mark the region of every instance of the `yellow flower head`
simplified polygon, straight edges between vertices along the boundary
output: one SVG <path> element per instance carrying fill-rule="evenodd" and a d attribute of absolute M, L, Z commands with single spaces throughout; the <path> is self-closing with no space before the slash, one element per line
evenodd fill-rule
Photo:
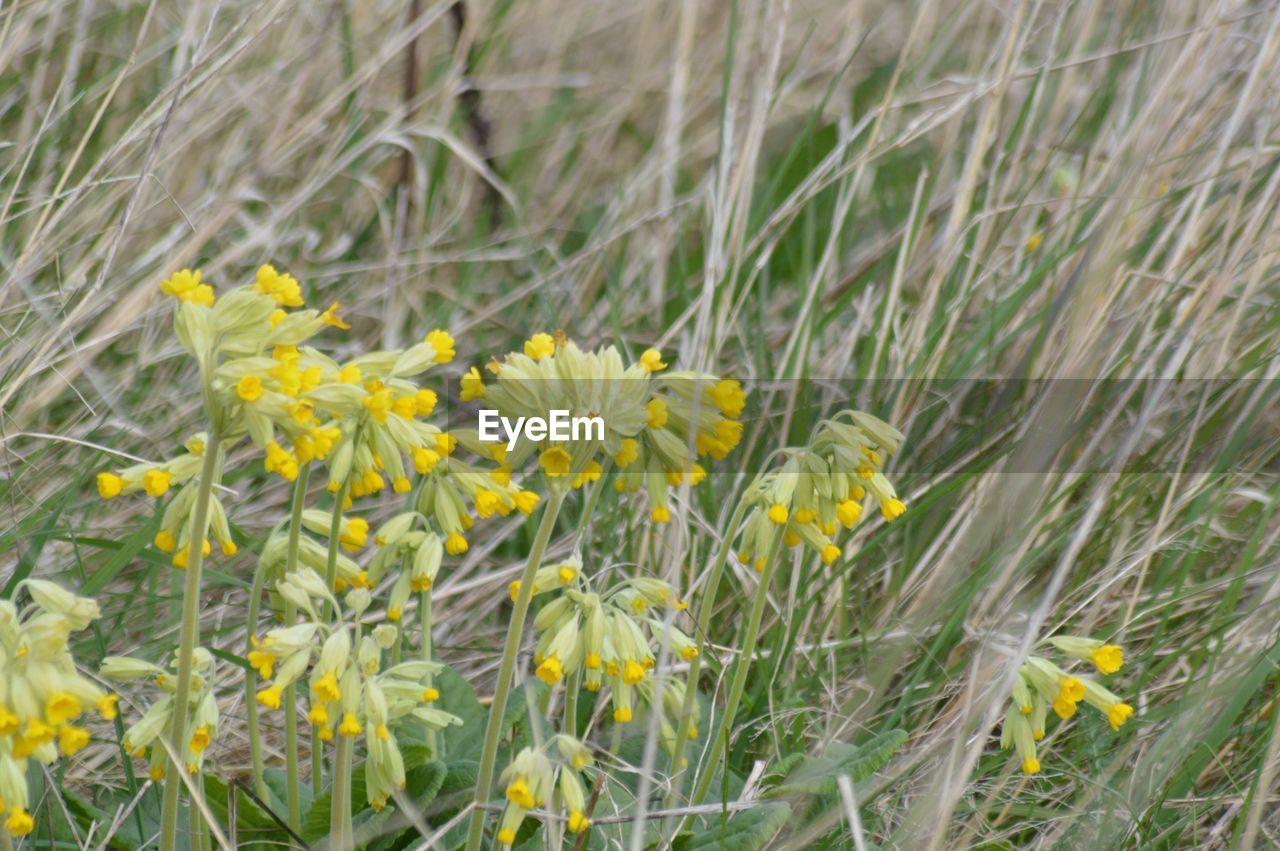
<path fill-rule="evenodd" d="M 653 373 L 666 368 L 667 364 L 662 361 L 661 354 L 658 350 L 650 348 L 645 351 L 641 356 L 639 363 L 648 373 Z"/>
<path fill-rule="evenodd" d="M 555 340 L 551 335 L 544 333 L 536 333 L 524 345 L 524 354 L 536 362 L 555 354 Z"/>
<path fill-rule="evenodd" d="M 446 364 L 452 361 L 456 354 L 454 347 L 455 343 L 454 339 L 447 331 L 436 329 L 425 335 L 424 342 L 430 345 L 434 351 L 434 362 L 438 364 Z"/>

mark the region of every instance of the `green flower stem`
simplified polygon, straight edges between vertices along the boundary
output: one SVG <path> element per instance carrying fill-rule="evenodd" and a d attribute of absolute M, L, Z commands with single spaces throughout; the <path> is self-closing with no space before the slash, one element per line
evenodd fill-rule
<path fill-rule="evenodd" d="M 212 490 L 219 477 L 222 451 L 221 439 L 215 428 L 211 428 L 206 443 L 192 516 L 183 601 L 183 613 L 178 654 L 177 679 L 169 740 L 173 755 L 185 754 L 187 720 L 194 652 L 199 636 L 201 576 L 204 558 L 203 543 L 207 535 Z M 179 793 L 184 781 L 185 767 L 177 763 L 167 773 L 164 790 L 160 840 L 161 851 L 173 851 L 176 844 L 179 807 Z"/>
<path fill-rule="evenodd" d="M 344 478 L 338 490 L 335 492 L 330 524 L 326 564 L 325 584 L 327 589 L 332 593 L 336 584 L 337 574 L 337 561 L 342 529 L 343 508 L 348 490 L 349 476 Z M 332 623 L 335 615 L 332 605 L 326 600 L 324 614 L 325 621 Z"/>
<path fill-rule="evenodd" d="M 353 742 L 353 738 L 338 733 L 335 750 L 330 821 L 330 851 L 350 848 L 346 841 L 346 823 L 350 818 L 351 803 L 349 797 Z"/>
<path fill-rule="evenodd" d="M 695 707 L 701 663 L 706 651 L 706 641 L 715 607 L 716 595 L 733 542 L 747 510 L 745 501 L 739 501 L 725 531 L 723 541 L 710 572 L 707 584 L 702 593 L 695 639 L 697 652 L 689 664 L 685 694 L 677 727 L 671 762 L 670 774 L 674 779 L 667 800 L 668 809 L 674 807 L 683 786 L 683 774 L 680 770 L 684 759 L 684 753 Z"/>
<path fill-rule="evenodd" d="M 769 587 L 782 545 L 783 537 L 782 530 L 777 530 L 763 568 L 740 653 L 736 661 L 726 705 L 717 725 L 708 761 L 696 784 L 690 803 L 695 806 L 701 802 L 707 793 L 715 768 L 727 747 L 729 735 L 737 708 L 743 692 L 755 649 Z"/>
<path fill-rule="evenodd" d="M 301 826 L 299 778 L 297 699 L 296 683 L 289 683 L 284 692 L 286 751 L 286 792 L 289 826 L 297 832 Z M 294 483 L 291 506 L 289 533 L 286 553 L 285 574 L 289 575 L 297 571 L 302 523 L 310 463 L 301 466 Z M 291 627 L 297 620 L 296 606 L 286 600 L 284 608 L 284 624 Z"/>
<path fill-rule="evenodd" d="M 430 664 L 433 660 L 433 646 L 431 624 L 431 589 L 429 585 L 424 591 L 420 592 L 419 603 L 419 615 L 421 635 L 421 647 L 423 660 Z M 438 749 L 440 739 L 435 729 L 429 727 L 426 732 L 426 741 L 433 758 L 437 760 L 442 760 L 443 756 Z M 434 684 L 433 677 L 429 669 L 424 680 L 426 689 L 432 688 Z"/>
<path fill-rule="evenodd" d="M 581 685 L 581 671 L 575 668 L 567 680 L 564 707 L 563 726 L 565 733 L 575 738 L 578 737 L 577 721 L 578 717 L 578 702 Z"/>
<path fill-rule="evenodd" d="M 487 802 L 491 791 L 500 733 L 526 618 L 531 601 L 535 575 L 540 565 L 565 497 L 565 491 L 556 485 L 551 491 L 521 578 L 521 584 L 513 610 L 487 724 L 479 768 L 474 800 L 476 806 L 471 815 L 466 846 L 467 851 L 479 851 L 482 841 L 486 812 L 480 807 Z"/>

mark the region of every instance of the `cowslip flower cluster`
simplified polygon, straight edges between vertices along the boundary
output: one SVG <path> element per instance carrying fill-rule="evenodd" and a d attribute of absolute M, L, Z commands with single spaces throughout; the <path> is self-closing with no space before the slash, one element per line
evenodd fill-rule
<path fill-rule="evenodd" d="M 377 551 L 370 561 L 366 576 L 371 585 L 376 586 L 390 570 L 399 570 L 389 592 L 386 611 L 387 620 L 396 623 L 400 622 L 406 605 L 413 594 L 425 592 L 432 587 L 442 562 L 444 547 L 439 535 L 423 528 L 425 518 L 417 511 L 399 513 L 378 528 L 375 538 Z"/>
<path fill-rule="evenodd" d="M 137 759 L 147 756 L 149 748 L 149 776 L 156 783 L 165 777 L 165 767 L 169 761 L 165 749 L 164 735 L 170 728 L 176 707 L 177 676 L 175 660 L 168 669 L 138 658 L 122 656 L 111 656 L 104 659 L 100 669 L 101 677 L 119 682 L 146 681 L 159 690 L 159 696 L 136 722 L 127 729 L 122 744 L 126 752 Z M 198 647 L 193 651 L 193 664 L 184 729 L 188 733 L 183 754 L 179 755 L 186 770 L 193 775 L 203 768 L 205 752 L 217 737 L 220 720 L 218 706 L 212 690 L 215 674 L 213 656 L 207 649 Z"/>
<path fill-rule="evenodd" d="M 84 712 L 95 707 L 102 717 L 113 720 L 117 713 L 117 698 L 78 673 L 68 646 L 69 634 L 83 630 L 101 615 L 96 601 L 74 595 L 52 582 L 28 578 L 18 586 L 25 589 L 33 602 L 21 611 L 11 600 L 0 600 L 0 815 L 4 815 L 3 827 L 10 835 L 23 836 L 34 830 L 27 781 L 29 759 L 50 766 L 60 756 L 71 756 L 90 742 L 89 731 L 76 723 Z"/>
<path fill-rule="evenodd" d="M 819 423 L 809 446 L 782 450 L 783 465 L 755 480 L 743 498 L 753 507 L 745 525 L 738 559 L 760 571 L 779 533 L 785 546 L 806 545 L 820 556 L 824 563 L 831 564 L 842 555 L 842 548 L 834 542 L 840 528 L 852 529 L 863 516 L 865 501 L 875 499 L 886 522 L 900 517 L 906 509 L 889 480 L 880 472 L 886 455 L 899 452 L 904 435 L 878 418 L 861 412 L 850 411 Z M 839 421 L 847 415 L 851 422 Z"/>
<path fill-rule="evenodd" d="M 507 846 L 515 844 L 517 832 L 530 810 L 547 805 L 550 799 L 552 810 L 567 813 L 567 827 L 571 833 L 581 833 L 592 823 L 586 814 L 587 807 L 585 789 L 581 773 L 594 762 L 588 747 L 572 736 L 559 734 L 554 736 L 541 748 L 523 748 L 500 775 L 500 781 L 504 784 L 506 801 L 497 836 L 498 843 Z"/>
<path fill-rule="evenodd" d="M 1084 702 L 1103 713 L 1113 730 L 1118 730 L 1133 714 L 1132 707 L 1091 677 L 1072 675 L 1045 657 L 1030 655 L 1017 672 L 1002 730 L 1001 745 L 1005 749 L 1016 748 L 1024 774 L 1037 774 L 1041 768 L 1036 745 L 1045 735 L 1045 724 L 1050 708 L 1063 721 L 1076 714 L 1078 703 Z M 1123 652 L 1120 646 L 1094 639 L 1072 636 L 1056 636 L 1043 641 L 1073 659 L 1091 662 L 1101 675 L 1109 675 L 1119 671 L 1123 664 Z"/>
<path fill-rule="evenodd" d="M 573 674 L 580 674 L 582 687 L 597 692 L 606 683 L 609 687 L 613 717 L 616 723 L 629 723 L 633 717 L 634 698 L 638 694 L 652 706 L 652 690 L 646 687 L 664 636 L 673 653 L 688 661 L 698 654 L 695 642 L 675 625 L 668 627 L 661 618 L 650 615 L 652 609 L 672 603 L 678 611 L 688 607 L 683 601 L 674 601 L 670 585 L 660 580 L 643 577 L 624 580 L 601 594 L 593 593 L 582 575 L 580 559 L 572 558 L 561 563 L 540 568 L 535 577 L 534 596 L 559 590 L 557 597 L 541 608 L 533 622 L 538 638 L 534 659 L 536 675 L 550 686 Z M 510 588 L 513 599 L 519 592 L 518 581 Z"/>
<path fill-rule="evenodd" d="M 195 434 L 184 443 L 185 452 L 166 462 L 137 464 L 117 471 L 102 471 L 97 478 L 98 491 L 105 500 L 137 491 L 161 498 L 175 486 L 181 487 L 166 509 L 154 543 L 160 551 L 171 554 L 174 567 L 185 568 L 190 558 L 190 521 L 196 501 L 196 480 L 206 452 L 223 453 L 227 444 L 247 435 L 264 454 L 266 470 L 291 480 L 297 476 L 299 463 L 327 457 L 343 433 L 334 423 L 322 421 L 307 394 L 344 377 L 340 367 L 304 344 L 326 327 L 348 328 L 337 314 L 337 303 L 325 311 L 284 309 L 303 306 L 299 281 L 266 265 L 257 270 L 255 284 L 232 289 L 217 299 L 211 285 L 201 282 L 200 271 L 181 270 L 160 284 L 161 291 L 177 299 L 174 322 L 176 337 L 199 366 L 206 413 L 220 439 L 218 446 L 209 446 L 207 433 Z M 223 506 L 215 491 L 210 502 L 210 533 L 225 557 L 236 553 Z M 213 549 L 208 539 L 198 542 L 206 556 Z M 292 446 L 286 450 L 276 435 Z"/>
<path fill-rule="evenodd" d="M 357 622 L 372 601 L 368 588 L 355 588 L 344 597 L 354 623 L 341 622 L 330 626 L 317 609 L 317 603 L 327 603 L 336 611 L 341 611 L 336 599 L 313 572 L 299 571 L 279 581 L 277 591 L 311 618 L 298 624 L 270 629 L 249 654 L 249 661 L 267 684 L 255 695 L 258 703 L 270 710 L 280 709 L 284 688 L 307 677 L 309 701 L 307 718 L 320 742 L 333 742 L 335 735 L 353 739 L 362 736 L 366 750 L 366 788 L 368 804 L 378 811 L 405 782 L 405 768 L 394 730 L 410 720 L 425 728 L 438 729 L 463 722 L 459 718 L 430 706 L 439 698 L 439 692 L 428 684 L 429 677 L 441 670 L 439 665 L 423 661 L 402 662 L 383 669 L 383 657 L 396 641 L 397 629 L 387 623 L 364 635 Z"/>
<path fill-rule="evenodd" d="M 473 430 L 462 429 L 441 435 L 435 450 L 427 449 L 415 455 L 415 467 L 423 476 L 416 505 L 422 516 L 432 519 L 445 536 L 444 547 L 450 555 L 464 554 L 469 547 L 465 534 L 477 518 L 506 517 L 516 510 L 527 517 L 538 506 L 539 494 L 513 484 L 511 468 L 505 464 L 505 447 L 500 444 L 482 444 Z M 498 466 L 492 470 L 468 463 L 457 457 L 456 450 L 459 445 L 478 456 L 491 458 Z"/>
<path fill-rule="evenodd" d="M 519 436 L 509 454 L 501 447 L 503 465 L 517 468 L 533 455 L 552 488 L 582 487 L 603 475 L 603 458 L 629 473 L 618 481 L 620 490 L 646 488 L 654 521 L 669 521 L 668 489 L 687 480 L 696 485 L 707 473 L 696 457 L 724 458 L 742 438 L 741 416 L 746 396 L 738 382 L 683 371 L 656 377 L 667 365 L 657 350 L 646 350 L 637 362 L 627 366 L 614 346 L 587 352 L 560 334 L 539 333 L 528 339 L 523 349 L 485 367 L 494 377 L 488 385 L 474 366 L 462 379 L 462 401 L 481 399 L 509 420 L 549 418 L 552 411 L 566 411 L 569 417 L 597 417 L 603 422 L 603 435 L 591 434 L 570 442 Z"/>

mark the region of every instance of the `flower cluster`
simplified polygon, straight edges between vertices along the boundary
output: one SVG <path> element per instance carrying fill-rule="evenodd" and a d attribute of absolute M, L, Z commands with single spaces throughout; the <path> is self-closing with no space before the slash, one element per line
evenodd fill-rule
<path fill-rule="evenodd" d="M 601 477 L 605 458 L 627 473 L 616 481 L 619 490 L 647 489 L 652 519 L 660 523 L 669 520 L 668 489 L 686 480 L 695 485 L 704 479 L 707 471 L 696 461 L 700 455 L 722 460 L 742 437 L 741 415 L 746 395 L 738 382 L 689 372 L 655 375 L 667 367 L 657 350 L 646 350 L 637 362 L 628 366 L 613 346 L 587 352 L 563 336 L 538 333 L 526 342 L 523 349 L 487 366 L 495 379 L 486 385 L 478 369 L 472 368 L 462 379 L 462 400 L 482 399 L 509 420 L 549 417 L 551 411 L 566 411 L 570 417 L 598 417 L 603 423 L 603 435 L 590 434 L 569 442 L 520 436 L 510 454 L 500 447 L 504 465 L 515 468 L 536 453 L 541 470 L 553 487 L 580 487 Z"/>
<path fill-rule="evenodd" d="M 308 719 L 319 742 L 331 742 L 335 735 L 351 738 L 363 737 L 367 751 L 366 784 L 368 803 L 380 810 L 395 791 L 405 785 L 405 766 L 394 732 L 402 724 L 412 720 L 425 728 L 440 729 L 462 720 L 431 706 L 440 696 L 428 683 L 429 678 L 440 666 L 424 661 L 403 662 L 383 668 L 384 656 L 397 640 L 397 629 L 390 625 L 379 626 L 364 636 L 357 622 L 372 600 L 367 588 L 354 588 L 344 598 L 355 622 L 329 625 L 317 610 L 316 603 L 326 603 L 339 612 L 338 602 L 314 573 L 300 570 L 277 583 L 277 591 L 309 616 L 310 620 L 269 630 L 249 654 L 249 662 L 268 683 L 256 695 L 257 702 L 268 709 L 280 709 L 284 689 L 307 677 L 309 701 Z"/>
<path fill-rule="evenodd" d="M 615 723 L 629 723 L 633 717 L 634 698 L 637 694 L 649 704 L 654 705 L 650 676 L 664 636 L 671 650 L 687 662 L 697 655 L 696 643 L 683 631 L 650 614 L 651 609 L 672 603 L 678 611 L 687 608 L 686 602 L 673 600 L 670 585 L 660 580 L 642 577 L 624 580 L 601 594 L 592 592 L 582 573 L 580 559 L 573 558 L 559 564 L 540 568 L 535 577 L 534 596 L 558 590 L 556 598 L 542 607 L 533 620 L 538 637 L 535 658 L 537 677 L 552 686 L 568 675 L 580 674 L 582 687 L 593 692 L 608 684 Z M 517 581 L 510 588 L 513 600 L 520 590 Z"/>
<path fill-rule="evenodd" d="M 126 752 L 138 759 L 146 756 L 150 748 L 149 775 L 153 781 L 160 781 L 165 775 L 166 755 L 164 737 L 171 726 L 176 706 L 177 676 L 175 663 L 166 669 L 147 661 L 131 657 L 114 656 L 103 659 L 100 674 L 105 678 L 117 681 L 148 681 L 159 690 L 160 696 L 126 732 L 122 744 Z M 219 709 L 213 693 L 214 657 L 205 648 L 195 648 L 187 706 L 182 709 L 187 714 L 184 729 L 188 734 L 182 759 L 187 772 L 195 774 L 202 768 L 205 752 L 217 736 L 219 725 Z"/>
<path fill-rule="evenodd" d="M 579 833 L 587 829 L 591 823 L 586 814 L 586 796 L 581 774 L 593 761 L 590 751 L 581 741 L 567 735 L 561 734 L 552 737 L 542 748 L 523 748 L 499 777 L 505 788 L 506 803 L 496 839 L 500 844 L 509 846 L 515 843 L 517 831 L 531 809 L 547 805 L 550 798 L 554 810 L 567 812 L 567 825 L 570 832 Z"/>
<path fill-rule="evenodd" d="M 1133 714 L 1133 708 L 1092 678 L 1068 673 L 1053 662 L 1040 656 L 1030 655 L 1018 670 L 1002 729 L 1001 747 L 1017 749 L 1023 773 L 1034 774 L 1040 771 L 1036 742 L 1043 738 L 1049 709 L 1064 720 L 1073 716 L 1082 701 L 1105 714 L 1113 730 L 1118 730 Z M 1123 664 L 1123 652 L 1120 646 L 1082 637 L 1058 636 L 1044 641 L 1072 659 L 1090 661 L 1101 675 L 1110 675 L 1120 670 Z"/>
<path fill-rule="evenodd" d="M 818 424 L 810 446 L 784 449 L 782 466 L 756 479 L 744 497 L 752 509 L 745 525 L 739 559 L 761 571 L 778 533 L 787 547 L 805 544 L 830 565 L 843 554 L 834 540 L 840 528 L 851 529 L 862 517 L 866 499 L 875 499 L 886 522 L 903 515 L 906 508 L 881 470 L 886 456 L 899 451 L 904 435 L 877 418 L 861 412 L 851 411 Z M 846 414 L 851 422 L 840 422 Z"/>
<path fill-rule="evenodd" d="M 29 579 L 21 583 L 33 601 L 22 611 L 10 600 L 0 600 L 0 809 L 5 830 L 18 837 L 34 830 L 27 784 L 28 759 L 50 766 L 60 755 L 69 757 L 89 743 L 90 733 L 76 722 L 87 709 L 95 708 L 103 718 L 115 719 L 117 698 L 79 674 L 67 644 L 71 633 L 83 630 L 101 614 L 95 601 L 72 594 L 50 581 Z"/>

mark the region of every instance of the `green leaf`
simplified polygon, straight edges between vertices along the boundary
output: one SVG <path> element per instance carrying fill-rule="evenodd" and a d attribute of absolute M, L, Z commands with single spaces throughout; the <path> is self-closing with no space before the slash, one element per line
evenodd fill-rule
<path fill-rule="evenodd" d="M 700 849 L 717 849 L 721 851 L 753 851 L 764 847 L 782 828 L 791 814 L 791 809 L 787 804 L 779 802 L 767 802 L 751 808 L 729 814 L 727 820 L 717 819 L 703 830 L 680 843 L 681 851 L 696 851 Z"/>
<path fill-rule="evenodd" d="M 846 775 L 855 783 L 862 781 L 884 766 L 892 756 L 906 741 L 906 731 L 893 730 L 876 736 L 866 743 L 857 746 L 844 743 L 834 743 L 820 757 L 805 757 L 787 775 L 784 781 L 768 793 L 770 797 L 776 797 L 809 794 L 821 795 L 832 794 L 837 790 L 837 776 Z"/>

